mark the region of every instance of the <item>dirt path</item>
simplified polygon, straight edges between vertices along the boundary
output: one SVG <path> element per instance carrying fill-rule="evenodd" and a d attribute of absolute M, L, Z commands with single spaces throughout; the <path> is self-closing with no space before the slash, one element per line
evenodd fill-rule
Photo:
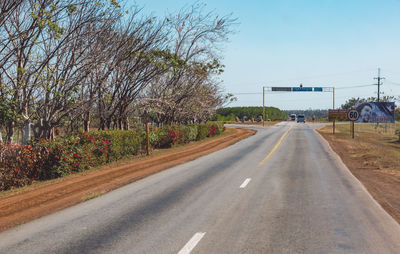
<path fill-rule="evenodd" d="M 11 195 L 0 198 L 0 232 L 9 228 L 32 220 L 82 202 L 92 196 L 96 196 L 127 184 L 176 165 L 181 164 L 226 147 L 254 134 L 255 130 L 241 129 L 237 129 L 234 133 L 229 135 L 209 140 L 180 151 L 136 161 L 119 166 L 87 172 L 75 177 L 69 177 L 56 182 L 39 186 Z"/>

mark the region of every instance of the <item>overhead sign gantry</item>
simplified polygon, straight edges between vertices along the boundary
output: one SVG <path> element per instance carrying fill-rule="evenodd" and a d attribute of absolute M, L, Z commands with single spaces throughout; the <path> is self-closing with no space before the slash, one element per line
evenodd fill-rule
<path fill-rule="evenodd" d="M 304 87 L 301 83 L 300 86 L 296 87 L 263 87 L 263 125 L 264 127 L 265 115 L 265 93 L 266 91 L 277 92 L 332 92 L 333 106 L 333 110 L 335 107 L 335 88 L 333 87 Z M 335 119 L 333 122 L 333 133 L 335 133 Z"/>

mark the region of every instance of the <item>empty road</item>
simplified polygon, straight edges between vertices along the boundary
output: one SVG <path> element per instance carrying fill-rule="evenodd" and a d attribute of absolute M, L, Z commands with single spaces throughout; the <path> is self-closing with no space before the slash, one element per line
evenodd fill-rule
<path fill-rule="evenodd" d="M 362 186 L 350 173 L 321 137 L 314 131 L 315 125 L 287 122 L 271 127 L 247 127 L 258 129 L 257 134 L 225 149 L 179 166 L 174 167 L 78 205 L 0 233 L 0 253 L 180 253 L 353 253 L 400 253 L 400 227 L 371 197 Z"/>

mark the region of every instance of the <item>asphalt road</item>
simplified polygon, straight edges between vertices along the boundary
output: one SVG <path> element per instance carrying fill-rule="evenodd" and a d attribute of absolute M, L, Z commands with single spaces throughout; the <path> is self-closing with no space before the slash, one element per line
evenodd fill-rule
<path fill-rule="evenodd" d="M 92 200 L 6 231 L 0 234 L 0 253 L 181 253 L 372 253 L 377 254 L 400 253 L 400 226 L 377 204 L 332 151 L 327 144 L 314 130 L 314 125 L 287 122 L 271 127 L 247 127 L 258 129 L 257 134 L 225 149 L 151 176 Z"/>

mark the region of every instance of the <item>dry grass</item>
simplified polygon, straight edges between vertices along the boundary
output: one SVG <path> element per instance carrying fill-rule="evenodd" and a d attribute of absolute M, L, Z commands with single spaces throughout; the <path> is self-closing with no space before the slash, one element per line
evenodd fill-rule
<path fill-rule="evenodd" d="M 400 144 L 398 141 L 398 136 L 395 135 L 395 130 L 400 127 L 400 123 L 392 124 L 355 124 L 355 136 L 354 140 L 351 138 L 350 123 L 345 124 L 340 124 L 336 125 L 336 134 L 332 136 L 332 126 L 327 126 L 320 130 L 321 133 L 325 135 L 331 135 L 333 140 L 336 142 L 342 142 L 346 147 L 352 158 L 362 160 L 365 167 L 366 168 L 384 171 L 388 173 L 400 175 Z"/>
<path fill-rule="evenodd" d="M 83 197 L 82 199 L 83 201 L 87 201 L 98 197 L 108 192 L 106 191 L 100 191 L 102 192 L 92 193 L 88 195 Z"/>
<path fill-rule="evenodd" d="M 368 191 L 381 206 L 400 224 L 400 144 L 398 141 L 398 136 L 394 135 L 395 126 L 387 124 L 359 124 L 355 126 L 355 139 L 351 139 L 349 123 L 337 124 L 337 130 L 335 135 L 332 134 L 332 126 L 327 126 L 319 131 L 330 144 L 333 149 L 341 158 L 356 178 L 366 187 Z M 396 128 L 399 128 L 399 123 L 396 123 Z"/>

